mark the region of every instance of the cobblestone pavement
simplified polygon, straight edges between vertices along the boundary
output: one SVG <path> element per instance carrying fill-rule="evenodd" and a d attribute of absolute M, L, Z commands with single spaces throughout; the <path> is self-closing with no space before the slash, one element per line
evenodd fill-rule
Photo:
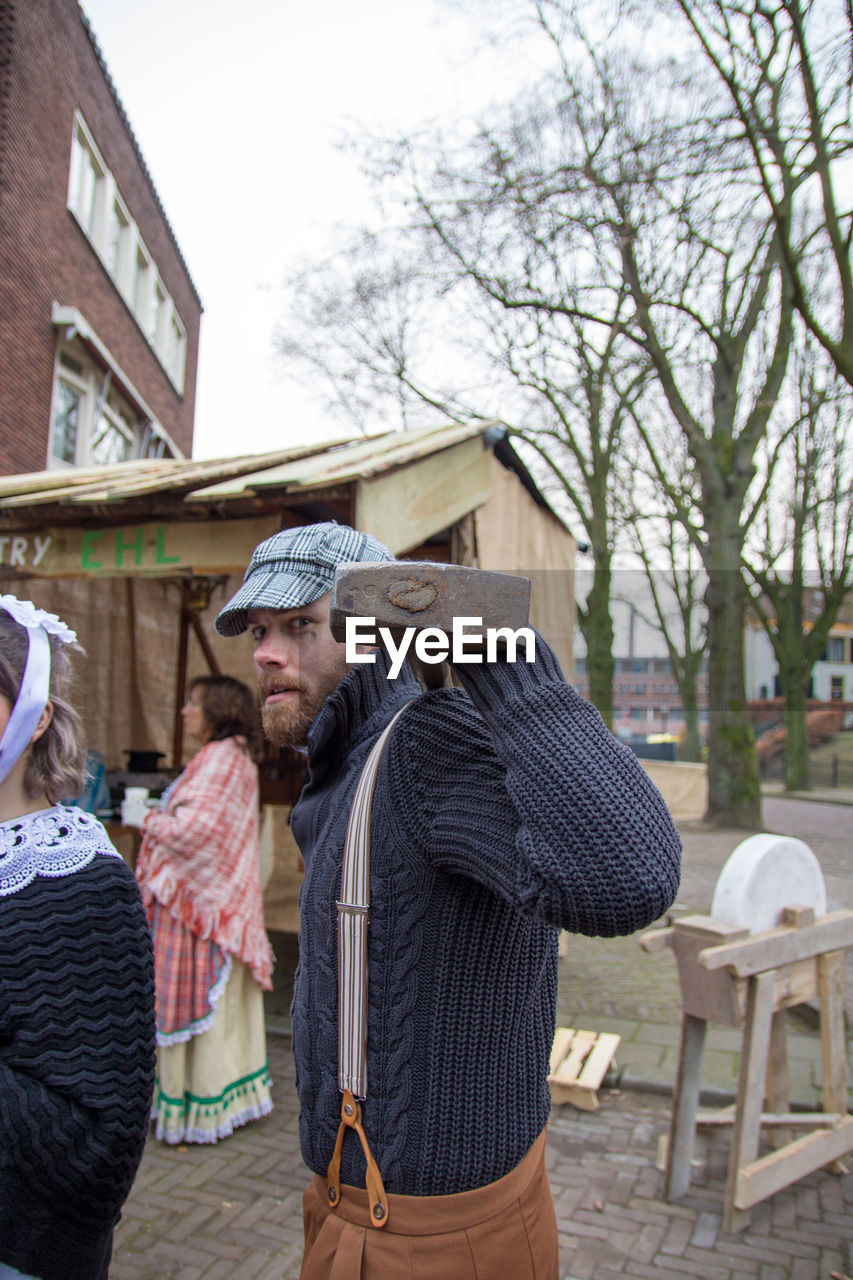
<path fill-rule="evenodd" d="M 853 1278 L 853 1174 L 815 1173 L 756 1207 L 748 1229 L 734 1236 L 722 1232 L 721 1216 L 729 1138 L 724 1127 L 699 1132 L 689 1193 L 672 1205 L 662 1199 L 662 1176 L 655 1166 L 658 1140 L 667 1130 L 680 1015 L 680 999 L 674 962 L 670 955 L 647 956 L 635 938 L 616 940 L 571 939 L 561 965 L 559 1021 L 566 1025 L 619 1032 L 624 1038 L 598 1112 L 588 1115 L 566 1106 L 553 1109 L 548 1142 L 548 1164 L 560 1230 L 561 1280 L 666 1280 L 824 1280 Z M 117 1233 L 110 1280 L 227 1280 L 296 1280 L 301 1252 L 301 1194 L 308 1177 L 299 1157 L 293 1076 L 287 1035 L 269 1035 L 275 1111 L 214 1147 L 167 1148 L 151 1139 Z M 850 876 L 849 809 L 776 797 L 764 801 L 764 829 L 805 838 L 822 862 L 831 907 L 853 907 L 853 881 Z M 693 823 L 682 828 L 686 856 L 679 903 L 693 911 L 707 911 L 720 867 L 745 833 L 715 831 Z M 793 1101 L 812 1106 L 820 1099 L 819 1034 L 808 1021 L 791 1019 L 789 1039 Z M 735 1087 L 740 1036 L 735 1031 L 711 1027 L 703 1061 L 703 1083 L 723 1093 Z M 272 1009 L 270 1024 L 282 1027 L 286 1020 Z"/>

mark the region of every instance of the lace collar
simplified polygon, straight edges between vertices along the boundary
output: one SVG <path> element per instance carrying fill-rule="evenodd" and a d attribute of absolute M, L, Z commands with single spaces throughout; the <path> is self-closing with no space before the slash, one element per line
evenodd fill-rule
<path fill-rule="evenodd" d="M 73 806 L 58 805 L 0 823 L 0 898 L 11 895 L 28 885 L 37 877 L 59 878 L 72 874 L 86 866 L 98 853 L 118 857 L 102 824 L 91 814 Z"/>

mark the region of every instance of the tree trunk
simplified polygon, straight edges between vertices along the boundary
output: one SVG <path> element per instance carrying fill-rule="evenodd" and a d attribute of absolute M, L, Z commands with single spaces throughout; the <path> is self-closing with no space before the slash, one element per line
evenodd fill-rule
<path fill-rule="evenodd" d="M 809 789 L 809 767 L 810 763 L 806 717 L 806 685 L 800 672 L 786 676 L 780 669 L 780 681 L 785 702 L 784 721 L 786 731 L 785 746 L 785 788 L 789 791 Z"/>
<path fill-rule="evenodd" d="M 683 761 L 699 761 L 701 757 L 701 744 L 699 726 L 699 716 L 698 695 L 694 684 L 692 691 L 686 692 L 682 688 L 682 703 L 685 722 L 685 736 L 683 745 L 679 752 L 679 758 Z"/>
<path fill-rule="evenodd" d="M 613 626 L 610 611 L 611 573 L 609 559 L 605 563 L 597 557 L 593 579 L 584 610 L 579 615 L 579 623 L 586 643 L 590 701 L 597 707 L 608 728 L 613 728 L 613 689 L 614 669 L 613 646 Z"/>
<path fill-rule="evenodd" d="M 739 567 L 739 558 L 729 565 L 725 565 L 725 538 L 721 535 L 719 543 L 709 529 L 710 552 L 706 598 L 708 609 L 709 663 L 708 778 L 709 790 L 706 820 L 716 825 L 761 829 L 760 788 L 754 735 L 746 707 L 744 673 L 744 618 L 745 590 Z"/>

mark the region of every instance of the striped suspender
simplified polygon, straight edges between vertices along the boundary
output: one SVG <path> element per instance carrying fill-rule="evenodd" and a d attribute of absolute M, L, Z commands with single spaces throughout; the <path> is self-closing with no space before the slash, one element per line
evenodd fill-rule
<path fill-rule="evenodd" d="M 404 707 L 391 720 L 372 749 L 359 779 L 350 812 L 346 836 L 341 879 L 341 899 L 337 902 L 338 916 L 338 1080 L 343 1099 L 340 1124 L 334 1153 L 327 1175 L 329 1202 L 335 1208 L 340 1200 L 340 1160 L 345 1127 L 353 1128 L 359 1137 L 367 1163 L 366 1185 L 371 1204 L 371 1224 L 378 1227 L 385 1226 L 388 1216 L 387 1201 L 379 1172 L 371 1153 L 361 1123 L 361 1106 L 356 1100 L 367 1097 L 367 931 L 370 897 L 370 824 L 373 794 L 381 756 L 392 728 Z"/>

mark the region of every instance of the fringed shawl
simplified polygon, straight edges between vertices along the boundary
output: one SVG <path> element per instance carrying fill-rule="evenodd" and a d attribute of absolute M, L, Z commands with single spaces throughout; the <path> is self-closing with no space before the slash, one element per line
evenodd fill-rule
<path fill-rule="evenodd" d="M 259 985 L 270 991 L 273 957 L 264 927 L 258 836 L 258 772 L 240 738 L 206 743 L 168 791 L 164 812 L 152 812 L 145 818 L 136 874 L 146 907 L 155 899 L 200 938 L 213 940 L 226 952 L 248 965 Z"/>

